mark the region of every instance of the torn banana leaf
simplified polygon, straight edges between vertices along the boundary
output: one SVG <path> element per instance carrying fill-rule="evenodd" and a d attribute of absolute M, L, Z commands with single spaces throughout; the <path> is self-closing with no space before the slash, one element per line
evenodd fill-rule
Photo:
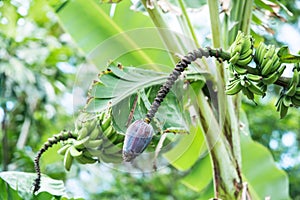
<path fill-rule="evenodd" d="M 94 82 L 89 91 L 89 96 L 87 104 L 85 109 L 89 112 L 100 112 L 104 110 L 109 106 L 113 106 L 135 93 L 142 89 L 157 85 L 162 85 L 167 79 L 170 73 L 159 72 L 137 68 L 131 67 L 124 67 L 121 65 L 116 65 L 113 63 L 111 63 L 106 71 L 99 74 L 99 79 Z M 192 81 L 192 82 L 197 81 L 205 83 L 205 79 L 203 75 L 193 72 L 187 72 L 186 79 Z"/>
<path fill-rule="evenodd" d="M 281 62 L 286 63 L 300 63 L 300 55 L 292 55 L 289 50 L 288 46 L 282 46 L 277 53 L 278 57 L 279 57 Z"/>

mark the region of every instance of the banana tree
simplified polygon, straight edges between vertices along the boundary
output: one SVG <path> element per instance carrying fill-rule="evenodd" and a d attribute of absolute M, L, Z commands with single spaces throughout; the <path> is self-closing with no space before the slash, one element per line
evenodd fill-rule
<path fill-rule="evenodd" d="M 69 170 L 74 159 L 83 164 L 96 162 L 128 164 L 121 160 L 130 161 L 135 165 L 139 165 L 147 171 L 153 159 L 158 163 L 155 167 L 160 167 L 164 160 L 177 169 L 187 173 L 181 182 L 199 193 L 199 199 L 215 198 L 220 199 L 260 199 L 270 197 L 274 199 L 289 199 L 287 175 L 277 168 L 268 150 L 251 139 L 246 117 L 240 109 L 242 93 L 255 103 L 255 96 L 264 96 L 268 85 L 275 84 L 283 87 L 277 106 L 281 117 L 285 116 L 290 106 L 299 106 L 299 76 L 298 56 L 292 55 L 284 47 L 280 49 L 260 43 L 255 43 L 250 33 L 253 10 L 261 5 L 269 8 L 265 1 L 242 0 L 222 1 L 221 11 L 219 1 L 213 0 L 199 3 L 196 7 L 202 6 L 209 14 L 211 42 L 210 47 L 200 47 L 200 40 L 204 39 L 201 29 L 196 29 L 197 23 L 191 19 L 201 20 L 189 10 L 195 6 L 192 2 L 179 0 L 174 2 L 142 0 L 133 5 L 126 1 L 111 5 L 92 0 L 75 0 L 59 2 L 53 1 L 48 2 L 56 11 L 62 25 L 100 73 L 90 88 L 87 102 L 82 113 L 78 118 L 74 130 L 62 132 L 47 141 L 37 156 L 35 162 L 38 175 L 35 185 L 35 192 L 43 191 L 43 184 L 40 190 L 41 174 L 38 162 L 43 152 L 60 141 L 64 141 L 59 153 L 63 155 L 65 168 Z M 295 63 L 292 78 L 281 77 L 285 67 L 282 63 Z M 78 80 L 84 77 L 84 69 L 80 69 Z M 137 120 L 126 130 L 132 119 Z"/>

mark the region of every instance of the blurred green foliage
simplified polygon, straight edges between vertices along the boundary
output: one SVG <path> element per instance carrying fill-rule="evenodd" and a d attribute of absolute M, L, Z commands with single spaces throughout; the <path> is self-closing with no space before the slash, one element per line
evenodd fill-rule
<path fill-rule="evenodd" d="M 1 129 L 0 136 L 1 140 L 0 145 L 1 152 L 0 157 L 0 171 L 12 170 L 33 172 L 33 156 L 47 138 L 65 128 L 73 127 L 73 117 L 63 104 L 65 94 L 70 94 L 75 78 L 75 73 L 79 65 L 85 61 L 80 52 L 60 26 L 54 12 L 48 5 L 45 0 L 25 0 L 21 1 L 13 0 L 9 1 L 0 1 L 0 109 Z M 299 109 L 290 109 L 289 115 L 284 120 L 279 120 L 278 114 L 274 108 L 275 100 L 272 96 L 267 102 L 260 101 L 258 107 L 246 101 L 243 105 L 248 117 L 252 137 L 269 148 L 278 164 L 288 172 L 290 180 L 290 194 L 293 199 L 300 199 L 300 165 L 299 161 L 286 166 L 282 156 L 287 155 L 294 159 L 299 158 L 300 138 L 300 131 L 299 122 L 300 114 Z M 169 173 L 146 174 L 138 178 L 128 174 L 111 170 L 114 180 L 109 183 L 108 189 L 98 193 L 91 193 L 89 199 L 125 199 L 195 199 L 199 194 L 187 188 L 178 181 L 184 175 L 176 170 L 168 167 Z M 54 178 L 65 179 L 66 175 L 62 166 L 62 158 L 56 155 L 57 146 L 46 153 L 41 163 L 43 172 Z M 297 1 L 280 1 L 292 12 L 294 16 L 285 16 L 289 23 L 295 24 L 299 23 L 300 8 L 294 5 Z M 292 147 L 284 145 L 283 136 L 291 131 L 296 137 L 295 141 Z M 277 148 L 271 148 L 271 141 L 275 141 Z M 270 42 L 277 42 L 268 36 L 266 40 Z M 84 166 L 76 170 L 84 170 Z M 56 1 L 62 3 L 66 1 Z M 189 6 L 192 1 L 188 1 Z"/>
<path fill-rule="evenodd" d="M 75 77 L 76 66 L 85 61 L 68 36 L 58 24 L 57 19 L 52 10 L 45 1 L 0 1 L 0 25 L 1 29 L 0 34 L 0 89 L 0 107 L 1 129 L 0 136 L 2 140 L 0 144 L 1 154 L 0 153 L 1 166 L 1 170 L 10 170 L 33 171 L 33 159 L 34 153 L 48 137 L 73 124 L 70 119 L 72 110 L 67 110 L 62 106 L 62 102 L 66 100 L 65 95 L 72 92 L 71 91 Z M 50 162 L 56 162 L 61 159 L 53 157 Z M 46 160 L 45 164 L 50 164 Z"/>

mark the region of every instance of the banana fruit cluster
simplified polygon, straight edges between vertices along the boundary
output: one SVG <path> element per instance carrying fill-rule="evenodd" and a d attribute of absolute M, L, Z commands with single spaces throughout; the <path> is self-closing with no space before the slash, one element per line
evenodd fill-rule
<path fill-rule="evenodd" d="M 71 138 L 64 142 L 63 146 L 58 150 L 58 154 L 64 155 L 64 166 L 67 171 L 69 171 L 74 159 L 81 164 L 91 164 L 100 161 L 107 163 L 122 163 L 122 150 L 124 135 L 120 134 L 113 128 L 112 123 L 111 108 L 107 111 L 102 113 L 98 116 L 92 116 L 92 118 L 84 120 L 77 122 L 76 126 L 77 138 L 75 139 Z M 84 117 L 88 118 L 89 114 Z"/>
<path fill-rule="evenodd" d="M 277 55 L 278 48 L 277 50 L 274 45 L 267 45 L 261 42 L 255 52 L 254 59 L 254 60 L 261 75 L 263 77 L 262 82 L 265 85 L 274 84 L 283 73 L 286 67 L 285 65 L 280 65 L 282 64 L 279 57 Z"/>
<path fill-rule="evenodd" d="M 246 35 L 240 31 L 239 31 L 235 40 L 233 44 L 231 45 L 230 50 L 230 55 L 231 57 L 229 61 L 234 69 L 238 74 L 243 74 L 247 73 L 247 69 L 244 67 L 246 66 L 252 61 L 253 55 L 253 39 L 250 35 Z"/>
<path fill-rule="evenodd" d="M 279 113 L 280 111 L 280 117 L 282 118 L 286 116 L 289 107 L 299 107 L 300 105 L 300 68 L 299 66 L 295 66 L 293 70 L 293 75 L 288 86 L 281 91 L 281 95 L 276 104 L 277 110 Z"/>
<path fill-rule="evenodd" d="M 262 79 L 262 77 L 258 75 L 251 74 L 247 74 L 243 75 L 235 74 L 234 77 L 233 77 L 229 79 L 229 83 L 226 86 L 226 91 L 225 89 L 226 94 L 231 95 L 237 94 L 237 93 L 241 91 L 246 95 L 248 99 L 253 100 L 254 100 L 254 94 L 262 96 L 266 95 L 265 94 L 265 93 L 257 84 L 258 81 L 259 83 Z"/>

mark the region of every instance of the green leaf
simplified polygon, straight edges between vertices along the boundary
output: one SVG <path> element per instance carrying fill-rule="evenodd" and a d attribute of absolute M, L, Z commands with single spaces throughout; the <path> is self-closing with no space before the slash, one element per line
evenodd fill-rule
<path fill-rule="evenodd" d="M 210 156 L 207 154 L 205 157 L 199 160 L 198 161 L 192 168 L 190 173 L 187 175 L 181 180 L 183 184 L 196 191 L 199 192 L 203 191 L 204 189 L 208 187 L 208 186 L 212 181 L 213 175 L 212 171 L 212 167 L 210 159 Z"/>
<path fill-rule="evenodd" d="M 246 180 L 243 180 L 248 183 L 250 189 L 250 193 L 254 196 L 258 196 L 258 199 L 263 199 L 268 196 L 270 196 L 272 200 L 290 199 L 289 194 L 289 189 L 288 178 L 285 172 L 277 167 L 275 162 L 270 152 L 262 145 L 258 143 L 253 141 L 250 136 L 248 126 L 245 117 L 242 117 L 245 124 L 244 130 L 241 135 L 241 142 L 242 164 L 242 172 Z"/>
<path fill-rule="evenodd" d="M 261 9 L 265 9 L 271 12 L 273 12 L 273 8 L 269 5 L 264 2 L 265 1 L 259 0 L 254 0 L 255 5 L 259 8 Z"/>
<path fill-rule="evenodd" d="M 108 68 L 110 72 L 105 72 L 100 74 L 99 80 L 94 82 L 89 92 L 89 101 L 85 109 L 90 112 L 100 112 L 106 109 L 109 104 L 113 105 L 113 106 L 140 90 L 151 86 L 163 84 L 165 82 L 169 75 L 168 73 L 158 72 L 130 67 L 123 67 L 122 69 L 112 63 Z M 199 74 L 191 74 L 192 80 L 204 80 L 203 76 Z M 189 74 L 187 74 L 187 79 L 189 79 Z"/>
<path fill-rule="evenodd" d="M 18 15 L 16 11 L 16 7 L 12 5 L 9 1 L 0 1 L 4 4 L 0 7 L 0 17 L 1 21 L 0 26 L 0 32 L 5 34 L 6 36 L 14 38 L 16 35 L 16 28 L 18 17 Z"/>
<path fill-rule="evenodd" d="M 178 137 L 179 143 L 175 146 L 169 151 L 163 154 L 163 156 L 167 159 L 169 163 L 179 170 L 185 171 L 186 170 L 190 169 L 196 162 L 199 158 L 202 153 L 206 150 L 206 145 L 203 137 L 204 133 L 202 133 L 201 129 L 199 126 L 193 127 L 195 126 L 191 126 L 189 132 L 191 133 L 184 135 L 182 135 L 179 139 Z M 198 186 L 194 186 L 194 188 L 200 187 Z"/>
<path fill-rule="evenodd" d="M 33 183 L 37 175 L 34 173 L 30 173 L 11 171 L 5 172 L 0 172 L 0 190 L 1 192 L 0 197 L 7 197 L 12 196 L 12 199 L 33 199 L 32 193 Z M 61 196 L 66 195 L 64 186 L 63 181 L 59 180 L 55 180 L 45 176 L 42 176 L 41 183 L 41 187 L 35 199 L 51 199 L 55 196 Z M 6 187 L 6 184 L 9 185 L 9 188 Z M 5 199 L 10 199 L 8 198 L 2 198 Z"/>
<path fill-rule="evenodd" d="M 124 64 L 138 66 L 144 64 L 158 63 L 164 65 L 170 66 L 172 63 L 168 52 L 161 50 L 166 48 L 165 47 L 158 32 L 154 27 L 149 17 L 141 13 L 130 11 L 131 1 L 125 1 L 117 5 L 115 11 L 111 15 L 111 5 L 107 4 L 101 4 L 97 3 L 93 0 L 75 0 L 73 1 L 69 1 L 59 10 L 58 14 L 60 21 L 64 28 L 72 37 L 76 43 L 84 52 L 93 63 L 103 69 L 109 59 L 115 60 L 116 59 Z M 152 65 L 153 68 L 159 69 L 156 65 Z"/>
<path fill-rule="evenodd" d="M 278 57 L 279 57 L 281 62 L 286 63 L 299 63 L 300 61 L 300 55 L 292 55 L 289 50 L 288 46 L 282 46 L 277 53 Z"/>

